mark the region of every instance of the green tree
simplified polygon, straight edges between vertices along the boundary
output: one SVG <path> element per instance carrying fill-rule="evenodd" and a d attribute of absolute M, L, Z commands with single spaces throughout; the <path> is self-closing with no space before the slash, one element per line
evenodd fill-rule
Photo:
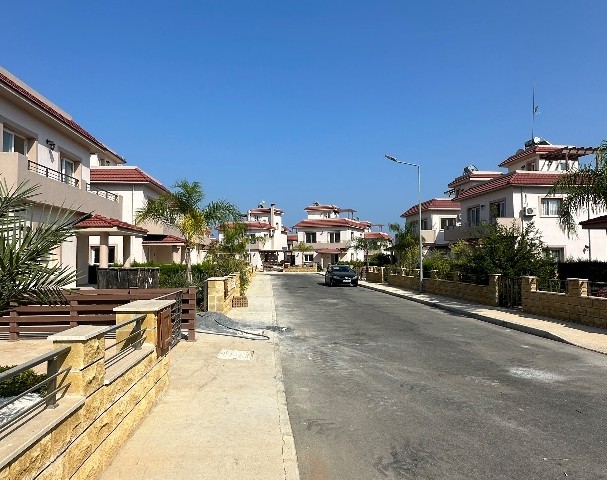
<path fill-rule="evenodd" d="M 364 236 L 356 237 L 351 241 L 350 245 L 354 250 L 359 251 L 363 251 L 367 270 L 368 270 L 369 266 L 369 252 L 377 251 L 388 246 L 390 243 L 387 239 L 377 238 L 366 238 Z"/>
<path fill-rule="evenodd" d="M 481 237 L 475 245 L 459 243 L 455 249 L 458 256 L 453 260 L 459 271 L 475 275 L 501 274 L 507 276 L 515 276 L 532 275 L 544 278 L 553 278 L 556 271 L 556 266 L 554 261 L 545 254 L 545 246 L 535 225 L 531 221 L 522 232 L 515 226 L 505 226 L 497 224 L 482 224 L 481 229 Z"/>
<path fill-rule="evenodd" d="M 405 266 L 406 262 L 408 264 L 411 257 L 416 259 L 417 265 L 419 257 L 419 238 L 415 228 L 416 223 L 406 222 L 404 226 L 396 223 L 389 224 L 389 228 L 394 234 L 394 243 L 392 248 L 395 258 L 395 263 L 399 266 Z"/>
<path fill-rule="evenodd" d="M 185 180 L 180 180 L 175 183 L 173 192 L 166 193 L 154 199 L 148 200 L 146 204 L 136 215 L 136 224 L 149 220 L 178 230 L 185 241 L 186 258 L 186 282 L 192 283 L 191 251 L 198 242 L 214 228 L 221 224 L 238 221 L 241 216 L 237 206 L 224 200 L 215 201 L 203 206 L 201 204 L 206 196 L 199 182 L 189 182 Z"/>
<path fill-rule="evenodd" d="M 225 224 L 220 227 L 223 234 L 221 241 L 213 244 L 209 247 L 209 253 L 206 260 L 212 267 L 213 276 L 225 276 L 238 271 L 240 275 L 241 290 L 244 291 L 250 282 L 250 264 L 247 254 L 247 249 L 249 238 L 246 233 L 247 229 L 247 225 L 242 222 Z"/>
<path fill-rule="evenodd" d="M 558 180 L 549 191 L 550 195 L 564 194 L 561 203 L 559 214 L 559 224 L 562 230 L 569 236 L 577 235 L 576 217 L 580 213 L 586 211 L 593 213 L 600 213 L 607 209 L 607 141 L 603 141 L 596 152 L 596 160 L 595 165 L 583 165 L 569 172 L 562 174 Z"/>
<path fill-rule="evenodd" d="M 74 217 L 69 211 L 47 211 L 40 222 L 34 224 L 19 217 L 16 212 L 32 204 L 32 200 L 38 194 L 39 186 L 23 183 L 10 189 L 5 182 L 1 182 L 0 190 L 0 313 L 8 311 L 11 302 L 29 302 L 54 303 L 64 299 L 61 289 L 76 280 L 76 273 L 67 266 L 61 265 L 54 253 L 61 244 L 73 235 L 74 226 L 87 216 Z"/>
<path fill-rule="evenodd" d="M 293 251 L 300 252 L 302 255 L 302 266 L 303 264 L 303 258 L 305 254 L 314 251 L 314 249 L 311 245 L 307 244 L 304 242 L 300 242 L 298 243 L 292 247 Z"/>

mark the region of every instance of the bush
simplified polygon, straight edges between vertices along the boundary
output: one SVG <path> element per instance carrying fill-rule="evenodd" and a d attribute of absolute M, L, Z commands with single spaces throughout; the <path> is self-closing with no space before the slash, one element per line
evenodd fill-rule
<path fill-rule="evenodd" d="M 16 396 L 26 391 L 30 388 L 41 382 L 47 378 L 45 374 L 38 374 L 30 369 L 0 383 L 0 397 L 9 397 Z M 35 391 L 36 392 L 43 396 L 46 395 L 46 385 Z M 1 373 L 15 367 L 14 365 L 12 366 L 0 366 L 0 373 Z"/>
<path fill-rule="evenodd" d="M 560 262 L 558 265 L 558 276 L 560 279 L 575 278 L 581 278 L 596 282 L 607 282 L 607 262 L 599 261 L 591 261 L 577 260 L 575 261 L 570 261 Z"/>

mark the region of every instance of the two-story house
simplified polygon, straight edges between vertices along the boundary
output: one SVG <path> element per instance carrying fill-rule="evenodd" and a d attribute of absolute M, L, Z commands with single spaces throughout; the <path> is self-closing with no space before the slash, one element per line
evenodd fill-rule
<path fill-rule="evenodd" d="M 62 210 L 77 216 L 87 213 L 96 214 L 77 230 L 75 236 L 61 245 L 56 256 L 59 262 L 77 270 L 78 284 L 88 283 L 88 268 L 90 259 L 89 236 L 101 236 L 99 263 L 107 266 L 109 259 L 108 231 L 115 236 L 123 236 L 129 239 L 145 235 L 144 229 L 122 221 L 122 197 L 91 185 L 90 178 L 91 164 L 121 165 L 125 163 L 124 159 L 76 123 L 71 116 L 6 70 L 0 68 L 0 177 L 10 188 L 24 182 L 40 187 L 33 205 L 22 213 L 25 222 L 36 224 L 48 217 L 48 212 Z M 123 258 L 130 258 L 130 242 L 124 242 Z"/>
<path fill-rule="evenodd" d="M 445 230 L 445 240 L 451 242 L 475 236 L 475 227 L 484 222 L 498 222 L 508 226 L 512 225 L 523 230 L 528 223 L 533 222 L 547 247 L 547 253 L 560 260 L 568 258 L 588 258 L 588 252 L 592 250 L 592 259 L 603 261 L 606 257 L 606 239 L 604 233 L 594 230 L 588 230 L 580 233 L 578 237 L 568 238 L 558 225 L 558 217 L 562 196 L 548 196 L 549 190 L 563 173 L 578 166 L 581 157 L 595 153 L 596 148 L 555 145 L 544 141 L 528 144 L 498 165 L 508 169 L 508 173 L 502 173 L 484 182 L 472 184 L 466 176 L 458 177 L 457 182 L 467 185 L 456 191 L 454 200 L 461 204 L 461 227 Z M 587 214 L 580 217 L 577 221 L 588 220 Z M 472 176 L 478 172 L 469 172 Z"/>
<path fill-rule="evenodd" d="M 448 198 L 435 198 L 421 203 L 421 223 L 422 245 L 425 250 L 442 249 L 448 249 L 449 243 L 445 238 L 445 230 L 456 227 L 460 222 L 460 204 Z M 415 225 L 415 232 L 419 234 L 419 204 L 416 204 L 400 215 L 405 219 L 406 223 Z"/>
<path fill-rule="evenodd" d="M 282 217 L 284 211 L 271 204 L 269 208 L 260 204 L 258 208 L 250 209 L 243 215 L 247 229 L 246 232 L 249 238 L 249 242 L 248 249 L 251 265 L 257 269 L 262 269 L 264 264 L 277 264 L 282 261 L 287 261 L 287 237 L 288 233 L 282 222 Z"/>
<path fill-rule="evenodd" d="M 367 221 L 362 221 L 353 218 L 355 211 L 350 209 L 341 209 L 334 205 L 323 205 L 315 203 L 303 209 L 307 212 L 307 218 L 296 224 L 293 228 L 296 232 L 297 237 L 291 237 L 290 241 L 293 246 L 299 243 L 303 243 L 309 246 L 310 252 L 295 252 L 295 263 L 299 265 L 305 263 L 315 262 L 324 268 L 328 265 L 342 261 L 364 260 L 364 251 L 353 249 L 353 243 L 358 236 L 364 238 L 365 234 L 381 232 L 371 232 L 371 223 Z M 348 213 L 349 218 L 339 217 L 342 212 Z M 391 237 L 383 232 L 383 236 Z"/>

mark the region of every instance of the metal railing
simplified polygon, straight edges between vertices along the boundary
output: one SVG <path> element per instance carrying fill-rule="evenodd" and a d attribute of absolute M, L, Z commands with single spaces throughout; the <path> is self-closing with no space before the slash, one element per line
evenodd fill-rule
<path fill-rule="evenodd" d="M 94 194 L 107 199 L 114 202 L 118 202 L 119 195 L 118 197 L 118 195 L 100 188 L 92 186 L 90 183 L 85 182 L 86 188 L 87 191 Z"/>
<path fill-rule="evenodd" d="M 537 281 L 537 291 L 541 291 L 555 293 L 568 293 L 568 284 L 567 280 L 556 279 L 538 278 Z"/>
<path fill-rule="evenodd" d="M 33 172 L 46 177 L 69 185 L 74 187 L 79 188 L 80 180 L 74 177 L 65 174 L 61 172 L 39 164 L 28 159 L 28 169 Z"/>
<path fill-rule="evenodd" d="M 607 297 L 607 282 L 601 282 L 589 281 L 587 289 L 587 295 L 597 297 Z"/>
<path fill-rule="evenodd" d="M 145 313 L 119 324 L 106 328 L 103 332 L 106 338 L 111 335 L 131 324 L 136 324 L 131 334 L 126 335 L 110 345 L 106 345 L 104 361 L 106 368 L 113 365 L 120 360 L 136 350 L 140 350 L 145 340 L 146 329 L 142 327 L 142 322 L 146 317 Z M 114 354 L 108 355 L 108 352 L 113 350 Z M 88 367 L 96 362 L 92 362 Z M 117 347 L 122 346 L 121 349 Z"/>
<path fill-rule="evenodd" d="M 6 409 L 29 394 L 37 392 L 46 387 L 47 393 L 39 399 L 18 410 L 13 414 L 0 419 L 0 433 L 3 433 L 20 420 L 39 408 L 55 408 L 57 405 L 57 393 L 61 391 L 66 391 L 70 384 L 68 383 L 57 386 L 57 378 L 62 375 L 68 372 L 69 368 L 58 371 L 58 357 L 69 352 L 72 347 L 66 346 L 52 351 L 0 373 L 0 383 L 8 380 L 47 361 L 47 377 L 43 380 L 20 394 L 1 404 L 0 405 L 0 412 Z"/>

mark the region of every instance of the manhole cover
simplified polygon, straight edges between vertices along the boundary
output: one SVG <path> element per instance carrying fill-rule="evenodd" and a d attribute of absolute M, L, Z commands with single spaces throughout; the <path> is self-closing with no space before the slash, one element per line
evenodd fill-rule
<path fill-rule="evenodd" d="M 254 351 L 244 351 L 234 350 L 222 349 L 219 353 L 217 357 L 218 359 L 237 360 L 248 361 L 252 360 Z"/>

